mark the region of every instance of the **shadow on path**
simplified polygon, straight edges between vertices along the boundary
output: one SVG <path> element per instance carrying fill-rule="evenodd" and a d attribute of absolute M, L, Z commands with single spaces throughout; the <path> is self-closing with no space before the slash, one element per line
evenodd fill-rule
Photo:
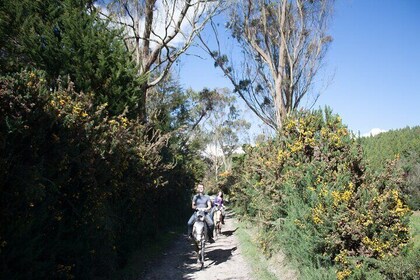
<path fill-rule="evenodd" d="M 186 235 L 182 234 L 161 256 L 162 257 L 149 264 L 150 265 L 143 275 L 139 275 L 133 280 L 158 280 L 162 279 L 177 280 L 193 280 L 222 279 L 226 280 L 231 279 L 250 279 L 247 275 L 247 271 L 244 263 L 238 260 L 239 251 L 237 246 L 238 242 L 235 237 L 235 233 L 239 228 L 234 226 L 231 219 L 234 213 L 227 212 L 226 230 L 222 230 L 220 237 L 216 239 L 216 243 L 207 243 L 206 246 L 204 269 L 197 263 L 197 257 L 193 242 L 187 239 Z M 225 278 L 219 278 L 221 274 Z"/>
<path fill-rule="evenodd" d="M 238 249 L 237 248 L 236 246 L 229 249 L 217 249 L 207 252 L 206 257 L 213 262 L 209 263 L 206 267 L 208 267 L 212 265 L 217 265 L 221 263 L 225 262 L 233 255 L 232 252 L 233 252 Z"/>
<path fill-rule="evenodd" d="M 223 229 L 221 234 L 225 236 L 232 236 L 234 232 L 235 232 L 239 229 L 237 226 L 237 228 L 233 230 L 223 231 Z"/>

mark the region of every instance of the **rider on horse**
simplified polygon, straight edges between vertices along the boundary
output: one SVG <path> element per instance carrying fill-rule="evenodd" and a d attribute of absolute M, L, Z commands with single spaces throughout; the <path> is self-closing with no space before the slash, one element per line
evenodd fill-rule
<path fill-rule="evenodd" d="M 225 209 L 223 197 L 223 192 L 221 191 L 219 191 L 217 196 L 215 198 L 213 204 L 214 204 L 213 213 L 215 210 L 215 208 L 220 208 L 221 212 L 221 220 L 222 224 L 224 224 L 224 220 L 225 212 L 224 207 Z"/>
<path fill-rule="evenodd" d="M 205 220 L 209 228 L 208 233 L 209 240 L 212 244 L 214 242 L 213 237 L 214 224 L 209 214 L 209 210 L 210 211 L 212 207 L 210 197 L 204 194 L 204 187 L 201 183 L 197 187 L 197 194 L 193 197 L 192 202 L 192 209 L 197 210 L 195 209 L 200 208 L 206 208 L 206 211 Z M 191 239 L 192 235 L 192 230 L 194 223 L 196 219 L 196 211 L 195 211 L 191 217 L 188 222 L 188 235 Z"/>

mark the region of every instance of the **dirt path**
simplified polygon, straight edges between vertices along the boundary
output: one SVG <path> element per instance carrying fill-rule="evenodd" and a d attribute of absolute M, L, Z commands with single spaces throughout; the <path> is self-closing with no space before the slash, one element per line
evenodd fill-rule
<path fill-rule="evenodd" d="M 222 230 L 222 234 L 215 238 L 215 243 L 211 244 L 207 243 L 204 268 L 200 270 L 195 257 L 193 244 L 183 235 L 178 238 L 171 248 L 170 248 L 163 254 L 162 258 L 158 263 L 151 265 L 149 269 L 144 276 L 139 279 L 146 280 L 155 280 L 168 279 L 172 280 L 183 279 L 206 280 L 210 279 L 219 280 L 253 280 L 250 269 L 243 258 L 235 232 L 236 230 L 232 216 L 229 213 L 225 220 L 225 224 Z"/>

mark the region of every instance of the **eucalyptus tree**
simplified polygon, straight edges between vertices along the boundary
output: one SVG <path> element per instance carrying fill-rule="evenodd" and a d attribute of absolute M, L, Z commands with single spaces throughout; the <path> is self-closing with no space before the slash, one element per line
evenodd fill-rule
<path fill-rule="evenodd" d="M 241 112 L 238 108 L 238 103 L 236 97 L 227 89 L 217 89 L 213 91 L 213 103 L 212 110 L 209 112 L 208 117 L 200 126 L 201 132 L 205 139 L 206 147 L 204 154 L 210 166 L 209 173 L 210 179 L 214 177 L 216 182 L 220 171 L 230 171 L 232 166 L 232 158 L 234 153 L 238 151 L 247 135 L 247 131 L 250 127 L 250 123 L 241 117 Z"/>
<path fill-rule="evenodd" d="M 278 130 L 282 128 L 283 121 L 288 114 L 300 106 L 303 98 L 309 94 L 313 88 L 314 81 L 332 39 L 327 33 L 327 25 L 332 9 L 333 0 L 320 0 L 316 1 L 308 0 L 248 0 L 244 1 L 236 1 L 231 7 L 229 21 L 226 25 L 238 43 L 244 59 L 240 65 L 231 63 L 238 57 L 229 57 L 223 54 L 225 50 L 220 47 L 220 39 L 216 38 L 217 50 L 213 50 L 209 43 L 200 37 L 205 49 L 215 59 L 215 65 L 220 67 L 236 89 L 235 90 L 253 112 L 265 123 L 274 129 Z M 216 24 L 212 24 L 213 30 L 217 30 Z M 315 102 L 318 94 L 315 94 Z"/>
<path fill-rule="evenodd" d="M 172 66 L 182 54 L 186 52 L 193 42 L 196 37 L 202 30 L 209 21 L 219 10 L 224 1 L 207 0 L 114 0 L 107 4 L 107 9 L 102 12 L 103 16 L 109 19 L 117 25 L 123 27 L 125 31 L 123 37 L 126 47 L 130 50 L 132 58 L 137 66 L 137 71 L 140 76 L 148 74 L 148 78 L 147 82 L 143 84 L 142 91 L 144 93 L 138 102 L 139 109 L 138 110 L 142 119 L 147 120 L 147 112 L 148 90 L 152 87 L 156 86 L 169 72 Z"/>

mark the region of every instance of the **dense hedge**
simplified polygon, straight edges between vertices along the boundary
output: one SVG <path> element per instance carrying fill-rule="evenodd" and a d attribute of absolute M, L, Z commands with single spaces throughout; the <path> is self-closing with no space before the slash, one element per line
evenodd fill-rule
<path fill-rule="evenodd" d="M 25 71 L 19 74 L 0 78 L 0 204 L 2 208 L 0 220 L 0 274 L 2 279 L 91 279 L 95 277 L 110 277 L 116 270 L 124 265 L 131 252 L 142 248 L 158 231 L 175 224 L 184 224 L 189 203 L 189 192 L 194 182 L 194 174 L 182 161 L 182 154 L 178 155 L 177 167 L 173 167 L 171 155 L 174 151 L 162 149 L 170 140 L 170 134 L 163 135 L 156 130 L 147 128 L 133 119 L 127 118 L 124 114 L 112 116 L 107 112 L 107 104 L 94 105 L 94 93 L 76 93 L 69 82 L 65 88 L 59 85 L 54 91 L 47 87 L 42 73 L 35 71 Z"/>
<path fill-rule="evenodd" d="M 343 124 L 339 117 L 327 111 L 302 112 L 286 121 L 283 130 L 277 138 L 246 149 L 246 153 L 234 172 L 237 182 L 231 193 L 240 215 L 248 218 L 261 228 L 259 239 L 262 248 L 269 254 L 281 246 L 300 263 L 303 276 L 307 267 L 317 271 L 311 279 L 347 278 L 364 279 L 373 275 L 385 276 L 390 271 L 385 271 L 383 263 L 408 251 L 410 238 L 408 224 L 410 212 L 401 195 L 402 171 L 391 162 L 386 172 L 374 175 L 366 171 L 361 147 Z M 413 272 L 414 277 L 420 276 L 420 265 Z"/>

